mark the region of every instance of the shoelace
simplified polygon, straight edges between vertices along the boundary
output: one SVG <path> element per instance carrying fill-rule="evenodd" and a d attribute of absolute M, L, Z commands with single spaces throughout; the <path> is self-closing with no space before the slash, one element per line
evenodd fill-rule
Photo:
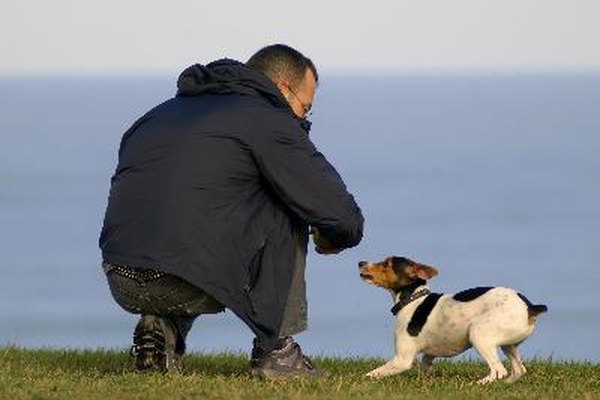
<path fill-rule="evenodd" d="M 298 344 L 294 342 L 293 344 L 294 350 L 298 351 L 301 356 L 303 363 L 310 369 L 314 369 L 314 367 L 311 360 L 302 352 L 301 348 Z"/>
<path fill-rule="evenodd" d="M 135 357 L 142 352 L 165 352 L 165 339 L 162 333 L 157 331 L 150 331 L 152 332 L 147 332 L 142 335 L 134 337 L 134 344 L 130 350 L 130 354 Z"/>

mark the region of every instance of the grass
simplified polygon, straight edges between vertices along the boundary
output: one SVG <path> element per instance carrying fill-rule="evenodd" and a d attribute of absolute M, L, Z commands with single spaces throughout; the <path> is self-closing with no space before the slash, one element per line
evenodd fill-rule
<path fill-rule="evenodd" d="M 315 362 L 325 374 L 321 379 L 296 379 L 269 381 L 254 380 L 249 376 L 247 354 L 190 354 L 185 357 L 185 372 L 174 374 L 140 374 L 133 371 L 132 362 L 126 351 L 98 350 L 63 350 L 23 349 L 15 347 L 0 347 L 0 399 L 98 399 L 109 400 L 132 399 L 338 399 L 512 399 L 600 399 L 600 364 L 579 362 L 526 361 L 528 372 L 520 381 L 510 385 L 500 382 L 485 386 L 475 385 L 471 383 L 488 373 L 483 363 L 471 361 L 442 361 L 434 363 L 435 375 L 429 378 L 415 368 L 403 374 L 377 381 L 365 378 L 363 374 L 383 362 L 379 359 L 314 358 Z"/>

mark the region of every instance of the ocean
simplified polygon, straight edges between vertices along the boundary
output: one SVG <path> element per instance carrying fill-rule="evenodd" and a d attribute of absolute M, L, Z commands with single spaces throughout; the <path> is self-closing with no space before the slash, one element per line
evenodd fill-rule
<path fill-rule="evenodd" d="M 430 282 L 431 290 L 450 293 L 476 286 L 510 286 L 526 294 L 534 303 L 548 304 L 549 312 L 540 317 L 536 332 L 521 346 L 525 358 L 600 361 L 600 294 L 600 73 L 472 74 L 466 73 L 445 75 L 415 74 L 380 76 L 323 75 L 314 108 L 312 140 L 339 171 L 365 214 L 365 238 L 359 246 L 334 257 L 309 253 L 307 275 L 310 329 L 296 337 L 308 355 L 390 357 L 393 352 L 394 320 L 388 309 L 393 305 L 388 293 L 360 281 L 356 264 L 361 260 L 379 260 L 389 255 L 406 256 L 438 268 L 441 274 Z M 128 76 L 30 77 L 0 76 L 0 345 L 59 348 L 128 348 L 136 318 L 120 309 L 111 298 L 101 268 L 97 242 L 121 134 L 142 114 L 174 94 L 176 76 Z M 189 350 L 203 352 L 250 351 L 252 334 L 229 312 L 199 318 L 188 340 Z M 471 349 L 465 357 L 476 357 Z"/>

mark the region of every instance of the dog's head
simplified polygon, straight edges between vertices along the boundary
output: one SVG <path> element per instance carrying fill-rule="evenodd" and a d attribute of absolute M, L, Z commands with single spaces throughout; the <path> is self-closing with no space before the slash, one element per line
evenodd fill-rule
<path fill-rule="evenodd" d="M 421 264 L 404 257 L 399 257 L 391 256 L 380 262 L 369 262 L 363 261 L 359 262 L 359 270 L 360 276 L 364 281 L 389 290 L 396 292 L 418 280 L 429 280 L 437 275 L 438 271 L 433 267 Z"/>

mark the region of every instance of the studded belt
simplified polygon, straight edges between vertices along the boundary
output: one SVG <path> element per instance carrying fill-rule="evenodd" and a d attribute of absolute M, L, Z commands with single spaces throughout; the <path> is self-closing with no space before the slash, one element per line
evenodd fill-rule
<path fill-rule="evenodd" d="M 107 275 L 111 273 L 114 273 L 118 275 L 135 280 L 142 285 L 148 282 L 158 279 L 168 274 L 164 272 L 149 268 L 135 268 L 127 266 L 124 266 L 107 263 L 103 263 L 102 266 L 105 273 Z"/>

